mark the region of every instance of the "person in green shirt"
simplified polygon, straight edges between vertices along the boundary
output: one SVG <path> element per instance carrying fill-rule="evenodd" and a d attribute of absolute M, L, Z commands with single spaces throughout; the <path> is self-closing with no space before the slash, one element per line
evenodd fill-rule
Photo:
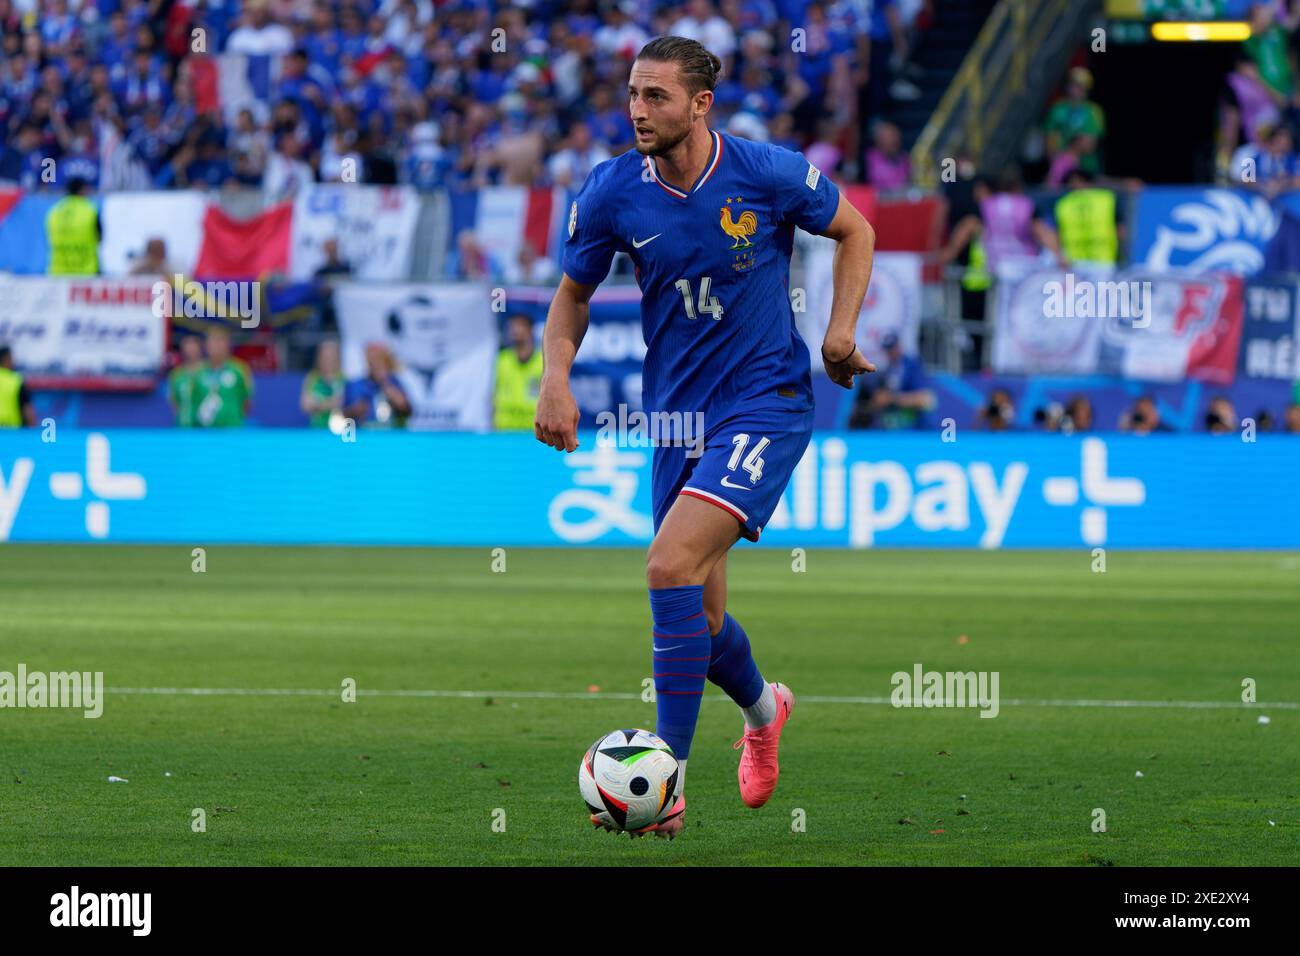
<path fill-rule="evenodd" d="M 1105 117 L 1101 106 L 1087 98 L 1093 82 L 1092 74 L 1086 68 L 1076 67 L 1069 71 L 1066 89 L 1066 97 L 1056 102 L 1049 111 L 1045 123 L 1048 154 L 1053 157 L 1067 147 L 1074 138 L 1081 133 L 1090 135 L 1099 145 L 1105 131 Z M 1100 172 L 1100 159 L 1096 149 L 1079 158 L 1079 166 L 1094 176 Z"/>
<path fill-rule="evenodd" d="M 1269 89 L 1278 96 L 1283 105 L 1290 100 L 1293 92 L 1293 79 L 1288 53 L 1288 35 L 1286 30 L 1275 22 L 1273 4 L 1259 2 L 1252 7 L 1250 16 L 1251 36 L 1243 42 L 1243 49 L 1257 65 L 1260 78 Z"/>
<path fill-rule="evenodd" d="M 232 356 L 230 333 L 225 327 L 214 327 L 207 335 L 206 346 L 207 360 L 197 372 L 195 393 L 196 409 L 196 425 L 200 427 L 238 427 L 243 425 L 252 400 L 253 384 L 251 373 L 246 363 Z"/>
<path fill-rule="evenodd" d="M 314 367 L 304 379 L 301 392 L 300 407 L 308 417 L 312 427 L 331 427 L 331 417 L 341 417 L 346 383 L 341 371 L 338 341 L 327 340 L 318 345 Z"/>
<path fill-rule="evenodd" d="M 507 346 L 499 352 L 497 363 L 494 402 L 494 428 L 500 431 L 532 430 L 535 416 L 543 367 L 542 355 L 536 348 L 532 321 L 526 315 L 514 315 L 507 322 Z"/>
<path fill-rule="evenodd" d="M 181 427 L 195 427 L 197 406 L 195 395 L 198 374 L 201 370 L 203 359 L 202 341 L 195 335 L 188 335 L 180 340 L 180 351 L 181 361 L 169 374 L 167 386 L 167 398 L 176 416 L 176 426 Z"/>

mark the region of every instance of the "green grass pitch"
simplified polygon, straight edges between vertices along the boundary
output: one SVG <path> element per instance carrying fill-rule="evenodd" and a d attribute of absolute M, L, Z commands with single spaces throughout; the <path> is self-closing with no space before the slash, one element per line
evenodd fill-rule
<path fill-rule="evenodd" d="M 678 841 L 632 840 L 592 830 L 578 795 L 575 768 L 590 741 L 619 726 L 654 727 L 654 707 L 640 698 L 650 659 L 642 552 L 507 549 L 505 573 L 493 573 L 490 550 L 209 548 L 200 574 L 187 547 L 0 546 L 0 669 L 103 671 L 109 691 L 101 719 L 68 710 L 0 709 L 0 865 L 380 864 L 1293 865 L 1300 850 L 1300 633 L 1300 557 L 1290 554 L 1110 552 L 1106 573 L 1094 573 L 1089 552 L 809 552 L 805 573 L 793 573 L 789 552 L 741 547 L 730 558 L 731 610 L 747 629 L 765 677 L 785 681 L 801 700 L 783 738 L 781 786 L 765 809 L 744 808 L 735 781 L 740 714 L 710 685 L 689 764 L 687 830 Z M 889 698 L 892 674 L 919 662 L 929 671 L 998 671 L 1002 709 L 994 720 L 973 709 L 901 709 L 861 699 Z M 140 693 L 166 688 L 303 691 L 287 695 Z M 1078 706 L 1077 701 L 1207 702 L 1226 706 Z M 1242 679 L 1257 681 L 1258 707 L 1241 706 Z M 356 703 L 341 700 L 344 678 L 357 681 Z M 1093 832 L 1094 808 L 1105 811 L 1107 832 Z M 192 831 L 193 810 L 204 810 L 207 832 Z M 466 691 L 465 696 L 379 692 Z"/>

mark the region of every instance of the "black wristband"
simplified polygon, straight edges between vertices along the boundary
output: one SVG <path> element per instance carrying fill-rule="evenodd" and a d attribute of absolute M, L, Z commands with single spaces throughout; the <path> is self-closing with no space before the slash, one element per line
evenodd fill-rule
<path fill-rule="evenodd" d="M 856 345 L 852 346 L 850 352 L 838 360 L 832 360 L 825 354 L 825 348 L 824 344 L 821 348 L 821 352 L 825 360 L 829 361 L 833 364 L 840 364 L 849 359 L 857 350 Z"/>

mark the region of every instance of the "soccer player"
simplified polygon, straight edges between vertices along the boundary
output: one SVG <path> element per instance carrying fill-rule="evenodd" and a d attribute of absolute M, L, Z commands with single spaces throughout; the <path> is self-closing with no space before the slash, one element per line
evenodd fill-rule
<path fill-rule="evenodd" d="M 788 687 L 766 682 L 755 664 L 746 632 L 726 610 L 726 554 L 740 536 L 756 542 L 810 440 L 814 407 L 808 351 L 796 331 L 788 288 L 794 226 L 836 239 L 831 316 L 821 351 L 827 374 L 839 385 L 851 389 L 856 375 L 875 371 L 856 348 L 855 327 L 872 268 L 874 230 L 823 174 L 797 152 L 724 135 L 706 123 L 721 62 L 697 41 L 665 35 L 646 44 L 631 67 L 628 90 L 636 149 L 595 166 L 569 212 L 563 276 L 549 309 L 543 340 L 544 368 L 534 429 L 538 440 L 562 452 L 576 450 L 579 415 L 567 378 L 587 326 L 589 300 L 620 249 L 631 257 L 642 296 L 641 315 L 647 349 L 642 376 L 645 412 L 704 417 L 703 449 L 686 441 L 656 441 L 652 472 L 654 535 L 647 560 L 658 734 L 671 746 L 682 767 L 668 816 L 646 831 L 671 838 L 683 829 L 685 771 L 706 679 L 718 685 L 743 709 L 744 729 L 738 778 L 742 800 L 750 807 L 763 806 L 777 786 L 779 737 L 795 703 Z"/>

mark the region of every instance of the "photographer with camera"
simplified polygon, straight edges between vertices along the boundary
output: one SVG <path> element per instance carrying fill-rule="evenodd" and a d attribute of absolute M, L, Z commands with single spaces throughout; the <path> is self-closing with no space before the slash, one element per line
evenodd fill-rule
<path fill-rule="evenodd" d="M 1143 436 L 1155 432 L 1170 432 L 1174 430 L 1162 420 L 1154 396 L 1147 394 L 1138 398 L 1132 407 L 1121 414 L 1119 425 L 1120 431 Z"/>
<path fill-rule="evenodd" d="M 990 431 L 1003 431 L 1010 430 L 1013 426 L 1015 410 L 1010 393 L 1006 389 L 997 388 L 992 391 L 986 404 L 977 414 L 975 426 Z"/>

